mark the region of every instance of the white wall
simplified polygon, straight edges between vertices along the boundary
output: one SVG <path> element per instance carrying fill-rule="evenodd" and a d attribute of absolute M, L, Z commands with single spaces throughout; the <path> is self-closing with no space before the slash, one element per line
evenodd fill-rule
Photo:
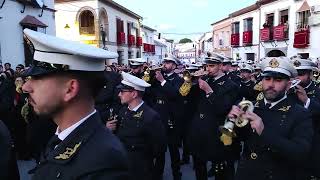
<path fill-rule="evenodd" d="M 257 60 L 258 56 L 259 35 L 259 31 L 255 31 L 258 29 L 259 29 L 259 11 L 257 10 L 255 10 L 239 16 L 232 18 L 232 23 L 236 22 L 240 22 L 239 26 L 240 40 L 239 47 L 233 48 L 232 49 L 232 58 L 236 59 L 236 54 L 239 53 L 240 58 L 244 60 L 246 60 L 246 53 L 255 53 L 255 60 Z M 243 39 L 244 23 L 244 19 L 248 18 L 251 17 L 253 18 L 252 30 L 253 28 L 252 45 L 253 46 L 243 46 Z"/>
<path fill-rule="evenodd" d="M 56 9 L 63 9 L 69 11 L 57 11 L 56 16 L 57 36 L 58 36 L 76 41 L 85 40 L 83 39 L 87 37 L 80 36 L 79 30 L 79 26 L 80 25 L 76 24 L 77 12 L 83 7 L 87 6 L 93 8 L 95 11 L 96 17 L 95 21 L 97 28 L 95 29 L 99 29 L 100 25 L 98 19 L 100 9 L 103 8 L 106 10 L 108 19 L 108 29 L 107 27 L 108 41 L 106 47 L 111 51 L 115 52 L 122 51 L 123 53 L 123 63 L 126 64 L 128 63 L 128 51 L 131 51 L 133 55 L 133 58 L 135 58 L 137 53 L 141 48 L 137 47 L 128 47 L 128 40 L 127 35 L 128 37 L 127 23 L 132 22 L 136 24 L 140 24 L 138 20 L 118 10 L 108 6 L 102 2 L 95 0 L 90 1 L 78 1 L 63 3 L 55 4 Z M 117 45 L 117 30 L 116 21 L 117 17 L 123 20 L 126 43 L 120 46 Z M 97 39 L 97 37 L 89 36 L 87 40 L 93 40 Z M 64 28 L 67 23 L 70 27 L 70 29 L 66 31 Z M 116 62 L 118 61 L 116 59 L 108 63 Z M 135 37 L 138 35 L 134 33 Z"/>
<path fill-rule="evenodd" d="M 2 63 L 8 62 L 11 63 L 13 68 L 18 64 L 24 64 L 25 60 L 24 53 L 23 36 L 22 27 L 20 24 L 20 22 L 25 16 L 30 15 L 35 17 L 39 20 L 47 25 L 46 32 L 48 34 L 55 35 L 54 12 L 48 11 L 49 10 L 44 10 L 42 17 L 37 16 L 42 13 L 40 8 L 34 8 L 30 6 L 26 6 L 25 12 L 23 13 L 19 12 L 23 9 L 23 5 L 17 2 L 13 1 L 6 0 L 6 1 L 2 9 L 0 9 L 0 17 L 3 17 L 0 20 L 0 45 L 1 57 Z M 53 0 L 45 0 L 44 4 L 53 10 Z"/>
<path fill-rule="evenodd" d="M 275 27 L 279 24 L 280 15 L 280 11 L 287 9 L 289 9 L 289 40 L 276 42 L 277 47 L 273 47 L 271 43 L 264 43 L 265 47 L 261 47 L 260 51 L 261 53 L 261 57 L 265 56 L 267 52 L 266 48 L 283 49 L 287 49 L 287 56 L 290 57 L 299 53 L 309 53 L 310 57 L 320 57 L 320 48 L 319 44 L 320 40 L 320 26 L 310 26 L 310 43 L 309 47 L 301 49 L 293 47 L 294 39 L 294 33 L 296 32 L 297 28 L 296 29 L 297 19 L 298 15 L 296 11 L 300 8 L 304 1 L 282 0 L 262 6 L 261 10 L 262 14 L 261 19 L 263 25 L 265 20 L 266 14 L 273 13 L 275 14 Z M 320 2 L 316 0 L 307 0 L 309 6 L 320 5 Z"/>

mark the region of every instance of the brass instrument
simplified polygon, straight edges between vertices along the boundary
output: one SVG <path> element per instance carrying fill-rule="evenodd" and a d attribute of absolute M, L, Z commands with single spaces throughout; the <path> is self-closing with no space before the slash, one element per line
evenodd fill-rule
<path fill-rule="evenodd" d="M 183 76 L 184 82 L 179 89 L 180 94 L 183 96 L 187 96 L 191 89 L 192 85 L 192 77 L 190 72 L 186 70 L 186 71 L 183 72 Z"/>
<path fill-rule="evenodd" d="M 156 67 L 148 67 L 144 72 L 144 74 L 142 78 L 144 80 L 147 82 L 150 82 L 151 80 L 154 76 L 156 71 L 158 71 L 162 69 L 164 67 L 162 66 L 158 66 Z"/>
<path fill-rule="evenodd" d="M 320 73 L 319 69 L 313 71 L 313 76 L 315 79 L 316 80 L 319 78 L 320 74 Z"/>
<path fill-rule="evenodd" d="M 235 127 L 241 128 L 247 125 L 249 121 L 249 120 L 242 117 L 242 115 L 240 115 L 240 116 L 233 119 L 226 119 L 226 121 L 224 125 L 219 127 L 219 129 L 222 134 L 220 138 L 220 139 L 224 144 L 225 145 L 231 145 L 232 143 L 232 138 L 236 137 Z M 254 108 L 254 106 L 252 102 L 244 99 L 238 104 L 238 106 L 244 113 L 249 112 L 253 112 Z"/>

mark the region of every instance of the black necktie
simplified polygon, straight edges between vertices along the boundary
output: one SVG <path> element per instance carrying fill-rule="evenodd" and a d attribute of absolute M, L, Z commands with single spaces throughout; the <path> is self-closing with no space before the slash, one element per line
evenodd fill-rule
<path fill-rule="evenodd" d="M 271 103 L 266 103 L 265 107 L 266 105 L 266 108 L 270 109 L 271 105 Z"/>
<path fill-rule="evenodd" d="M 54 135 L 50 140 L 48 143 L 47 147 L 46 152 L 45 154 L 47 155 L 52 151 L 55 149 L 55 148 L 62 140 L 61 141 L 58 137 L 58 135 Z"/>

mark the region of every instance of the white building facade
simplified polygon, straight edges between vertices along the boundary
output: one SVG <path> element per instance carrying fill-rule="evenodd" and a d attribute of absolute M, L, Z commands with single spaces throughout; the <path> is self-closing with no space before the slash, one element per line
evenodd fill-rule
<path fill-rule="evenodd" d="M 320 57 L 320 48 L 319 44 L 320 38 L 320 2 L 315 0 L 278 0 L 261 6 L 261 19 L 260 34 L 261 44 L 260 51 L 261 57 L 268 56 L 277 56 L 284 55 L 290 57 L 299 54 L 304 58 L 315 57 Z M 270 26 L 262 26 L 268 24 Z"/>
<path fill-rule="evenodd" d="M 248 7 L 240 10 L 231 14 L 230 13 L 231 25 L 231 47 L 232 45 L 231 54 L 232 59 L 252 60 L 253 61 L 259 58 L 258 51 L 259 53 L 259 32 L 255 31 L 259 28 L 260 23 L 259 19 L 259 12 L 255 4 Z"/>
<path fill-rule="evenodd" d="M 141 57 L 142 53 L 142 40 L 140 27 L 141 25 L 142 17 L 135 13 L 111 0 L 92 0 L 88 1 L 72 0 L 56 0 L 55 5 L 56 11 L 56 28 L 57 36 L 71 40 L 78 41 L 115 52 L 119 54 L 119 58 L 112 61 L 108 61 L 109 63 L 114 62 L 120 64 L 128 64 L 128 59 L 133 58 Z"/>
<path fill-rule="evenodd" d="M 213 41 L 212 32 L 206 32 L 208 33 L 204 33 L 199 39 L 197 43 L 198 44 L 197 57 L 201 57 L 206 55 L 208 51 L 209 52 L 212 52 L 213 50 L 213 43 L 212 43 Z"/>
<path fill-rule="evenodd" d="M 256 61 L 264 57 L 285 56 L 290 57 L 298 54 L 305 58 L 315 58 L 320 56 L 320 46 L 318 45 L 320 40 L 320 2 L 316 0 L 260 0 L 255 4 L 240 10 L 229 15 L 232 21 L 231 25 L 232 31 L 231 37 L 230 37 L 232 49 L 232 57 L 236 59 L 252 60 Z"/>
<path fill-rule="evenodd" d="M 29 65 L 32 63 L 33 55 L 33 50 L 29 48 L 28 42 L 23 38 L 23 29 L 28 28 L 37 31 L 52 35 L 55 35 L 55 19 L 54 0 L 49 0 L 37 1 L 33 0 L 29 1 L 20 0 L 18 1 L 4 0 L 0 0 L 0 63 L 11 63 L 13 69 L 17 64 Z"/>
<path fill-rule="evenodd" d="M 143 44 L 143 46 L 142 53 L 143 51 L 142 58 L 144 59 L 149 63 L 156 62 L 158 58 L 156 55 L 156 49 L 154 39 L 156 32 L 156 30 L 152 28 L 145 25 L 142 25 L 141 28 L 141 32 Z"/>

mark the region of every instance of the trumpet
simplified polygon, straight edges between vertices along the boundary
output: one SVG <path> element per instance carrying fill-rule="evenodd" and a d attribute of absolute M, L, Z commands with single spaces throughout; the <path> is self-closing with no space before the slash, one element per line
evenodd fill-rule
<path fill-rule="evenodd" d="M 189 93 L 191 89 L 192 85 L 192 76 L 190 72 L 186 70 L 183 72 L 183 76 L 184 82 L 179 89 L 180 94 L 183 96 L 187 96 Z"/>
<path fill-rule="evenodd" d="M 144 72 L 144 74 L 142 78 L 144 80 L 147 82 L 149 82 L 154 78 L 155 74 L 156 71 L 160 71 L 163 67 L 164 66 L 158 66 L 154 67 L 148 67 Z"/>
<path fill-rule="evenodd" d="M 235 127 L 241 128 L 247 125 L 249 121 L 249 120 L 241 116 L 231 119 L 226 119 L 225 123 L 224 125 L 219 127 L 219 129 L 222 134 L 222 135 L 220 138 L 220 140 L 225 144 L 223 145 L 228 145 L 232 144 L 232 138 L 236 137 L 237 135 L 234 129 L 235 129 Z M 253 112 L 254 108 L 254 106 L 252 102 L 244 99 L 238 104 L 238 106 L 244 113 L 249 112 Z"/>

